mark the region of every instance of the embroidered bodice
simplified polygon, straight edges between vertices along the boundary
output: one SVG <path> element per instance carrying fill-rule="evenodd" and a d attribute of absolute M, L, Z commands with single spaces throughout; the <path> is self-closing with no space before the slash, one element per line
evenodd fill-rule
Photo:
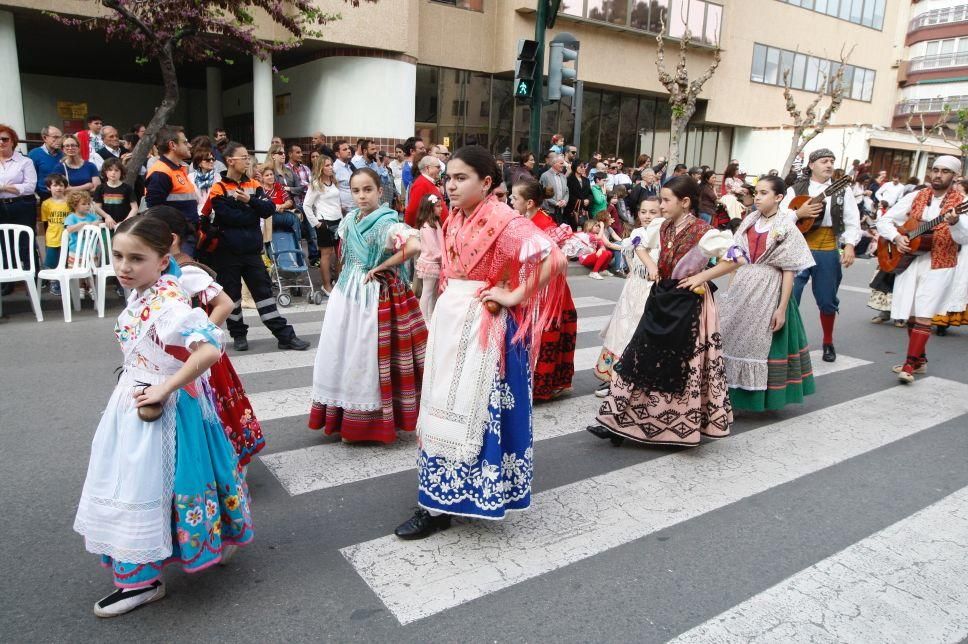
<path fill-rule="evenodd" d="M 660 231 L 660 250 L 658 264 L 660 279 L 668 279 L 672 277 L 673 270 L 680 260 L 691 250 L 698 245 L 700 240 L 707 231 L 711 230 L 710 226 L 700 219 L 696 218 L 676 235 L 675 226 L 673 220 L 666 220 L 662 225 Z"/>

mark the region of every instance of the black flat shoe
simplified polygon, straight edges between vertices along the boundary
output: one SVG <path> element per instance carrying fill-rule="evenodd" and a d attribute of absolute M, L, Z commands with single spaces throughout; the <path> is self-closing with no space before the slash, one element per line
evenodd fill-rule
<path fill-rule="evenodd" d="M 602 425 L 590 425 L 586 427 L 586 431 L 587 431 L 598 438 L 605 440 L 613 440 L 613 444 L 617 438 L 621 443 L 622 437 L 618 436 Z"/>
<path fill-rule="evenodd" d="M 949 335 L 948 334 L 947 327 L 945 326 L 940 326 L 936 327 L 936 335 L 941 337 Z"/>
<path fill-rule="evenodd" d="M 241 352 L 249 350 L 249 345 L 245 337 L 235 337 L 233 343 L 234 349 Z"/>
<path fill-rule="evenodd" d="M 294 336 L 287 341 L 280 340 L 278 343 L 278 348 L 282 350 L 291 350 L 304 351 L 310 347 L 310 343 L 295 336 Z"/>
<path fill-rule="evenodd" d="M 451 525 L 451 516 L 447 514 L 442 514 L 437 516 L 433 516 L 426 510 L 419 508 L 412 517 L 396 528 L 394 533 L 398 538 L 406 540 L 414 540 L 426 538 L 435 532 L 448 529 Z"/>
<path fill-rule="evenodd" d="M 822 360 L 826 362 L 835 362 L 837 355 L 833 344 L 823 344 L 823 353 Z"/>

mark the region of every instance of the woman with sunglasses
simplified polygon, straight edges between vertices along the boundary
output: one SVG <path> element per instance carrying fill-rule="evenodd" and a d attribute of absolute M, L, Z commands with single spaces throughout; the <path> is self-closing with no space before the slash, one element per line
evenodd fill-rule
<path fill-rule="evenodd" d="M 57 170 L 63 170 L 63 174 L 67 177 L 70 188 L 93 192 L 100 184 L 99 172 L 94 163 L 84 160 L 81 156 L 81 147 L 78 139 L 73 135 L 64 135 L 62 147 L 64 156 Z"/>

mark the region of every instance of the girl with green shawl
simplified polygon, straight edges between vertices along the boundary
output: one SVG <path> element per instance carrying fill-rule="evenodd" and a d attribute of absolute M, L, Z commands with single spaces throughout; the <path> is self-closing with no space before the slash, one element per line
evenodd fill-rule
<path fill-rule="evenodd" d="M 309 428 L 324 430 L 327 435 L 339 432 L 344 442 L 394 442 L 397 431 L 413 431 L 416 425 L 427 332 L 418 302 L 409 287 L 404 263 L 420 253 L 418 232 L 400 221 L 397 212 L 379 202 L 382 194 L 379 176 L 370 168 L 360 168 L 351 175 L 350 188 L 357 207 L 345 215 L 337 230 L 342 248 L 343 269 L 330 296 L 322 327 L 315 364 Z"/>

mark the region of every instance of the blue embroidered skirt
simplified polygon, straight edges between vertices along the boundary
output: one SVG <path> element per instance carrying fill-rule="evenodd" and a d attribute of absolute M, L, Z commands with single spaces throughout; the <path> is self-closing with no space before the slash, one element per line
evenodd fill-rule
<path fill-rule="evenodd" d="M 425 509 L 455 515 L 488 519 L 502 519 L 508 511 L 528 509 L 531 502 L 531 485 L 533 474 L 533 447 L 531 385 L 528 349 L 523 345 L 510 342 L 517 327 L 509 319 L 505 336 L 506 361 L 504 374 L 494 380 L 488 404 L 489 418 L 480 455 L 473 464 L 437 457 L 430 457 L 421 450 L 419 458 L 419 481 L 418 504 Z"/>
<path fill-rule="evenodd" d="M 221 561 L 223 546 L 231 544 L 243 545 L 251 541 L 253 536 L 247 488 L 238 470 L 236 454 L 207 398 L 200 401 L 184 390 L 178 390 L 176 405 L 176 447 L 172 515 L 172 556 L 166 560 L 142 564 L 129 563 L 102 556 L 102 564 L 112 568 L 115 586 L 122 588 L 140 587 L 151 583 L 160 577 L 164 566 L 171 563 L 180 564 L 186 572 L 197 572 Z"/>

